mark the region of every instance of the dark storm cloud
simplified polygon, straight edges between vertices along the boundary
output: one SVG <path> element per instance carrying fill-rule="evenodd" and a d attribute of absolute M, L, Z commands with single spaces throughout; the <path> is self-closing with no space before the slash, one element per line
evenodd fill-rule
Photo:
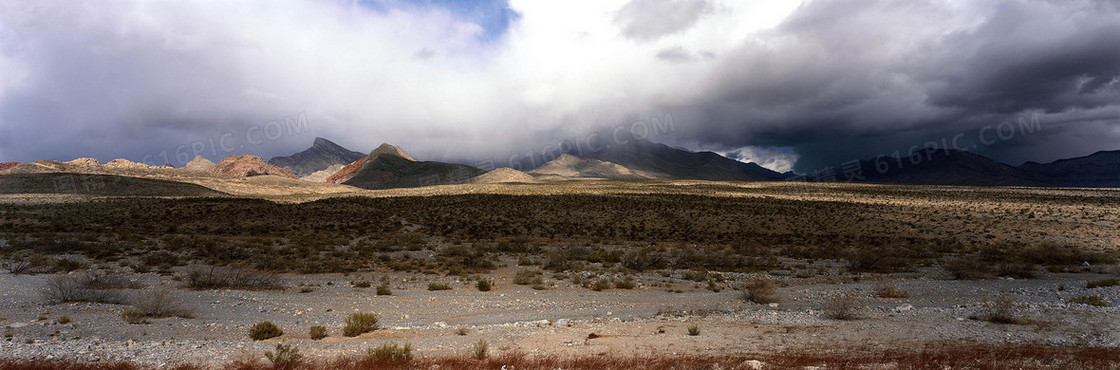
<path fill-rule="evenodd" d="M 95 4 L 50 1 L 0 1 L 0 160 L 70 159 L 79 156 L 138 159 L 232 134 L 241 142 L 254 128 L 304 113 L 310 130 L 261 144 L 207 154 L 215 161 L 225 154 L 286 155 L 305 148 L 315 136 L 324 136 L 360 152 L 389 141 L 424 159 L 460 159 L 467 162 L 545 148 L 559 139 L 671 112 L 677 128 L 662 141 L 679 146 L 730 153 L 741 159 L 807 170 L 838 161 L 909 151 L 910 147 L 963 133 L 974 139 L 983 127 L 1037 117 L 1042 130 L 977 147 L 976 151 L 1005 162 L 1046 161 L 1120 147 L 1120 12 L 1115 2 L 1062 0 L 958 1 L 936 0 L 786 1 L 633 0 L 628 2 L 441 1 L 416 4 L 392 0 L 363 2 L 297 0 L 217 2 L 184 0 L 171 2 L 125 0 Z"/>
<path fill-rule="evenodd" d="M 972 134 L 984 126 L 1036 115 L 1045 129 L 1026 138 L 981 148 L 981 152 L 1015 164 L 1030 159 L 1052 160 L 1057 157 L 1086 154 L 1102 149 L 1120 149 L 1120 116 L 1115 115 L 1120 104 L 1120 14 L 1112 3 L 1091 1 L 1018 1 L 949 3 L 940 1 L 814 1 L 804 4 L 780 26 L 766 36 L 745 42 L 707 79 L 707 94 L 693 105 L 677 105 L 703 125 L 685 126 L 685 137 L 729 147 L 764 146 L 794 147 L 801 156 L 797 168 L 804 171 L 843 159 L 865 158 L 921 145 L 925 141 L 962 132 Z M 1050 141 L 1047 137 L 1069 137 L 1079 132 L 1092 132 L 1096 135 L 1078 144 L 1067 139 Z M 1028 142 L 1035 144 L 1028 149 L 1014 147 Z"/>

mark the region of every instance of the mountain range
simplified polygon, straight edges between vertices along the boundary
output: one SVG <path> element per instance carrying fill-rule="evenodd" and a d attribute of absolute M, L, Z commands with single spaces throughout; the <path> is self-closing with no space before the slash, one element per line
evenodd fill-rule
<path fill-rule="evenodd" d="M 713 152 L 694 152 L 634 138 L 620 144 L 603 146 L 594 151 L 564 153 L 552 160 L 526 172 L 503 168 L 489 173 L 471 166 L 433 161 L 417 161 L 401 148 L 385 143 L 365 154 L 350 150 L 323 138 L 315 138 L 310 148 L 292 155 L 273 158 L 267 162 L 258 157 L 245 154 L 227 156 L 218 165 L 198 155 L 181 170 L 166 166 L 155 166 L 118 159 L 103 164 L 94 158 L 80 158 L 66 162 L 50 161 L 0 163 L 0 175 L 67 173 L 116 176 L 146 176 L 159 179 L 189 179 L 204 175 L 222 179 L 232 179 L 266 176 L 291 179 L 274 184 L 289 187 L 315 183 L 322 191 L 346 191 L 339 184 L 366 189 L 383 189 L 455 184 L 532 183 L 581 179 L 631 180 L 685 179 L 724 181 L 763 181 L 790 180 L 928 185 L 1077 187 L 1120 187 L 1120 151 L 1103 151 L 1086 156 L 1045 163 L 1028 162 L 1020 166 L 1011 166 L 971 152 L 954 150 L 932 149 L 913 153 L 906 157 L 879 157 L 835 164 L 802 176 L 778 173 L 755 164 L 736 161 Z M 20 179 L 22 185 L 34 177 Z"/>
<path fill-rule="evenodd" d="M 725 181 L 755 181 L 778 180 L 785 178 L 783 174 L 770 170 L 753 163 L 743 163 L 709 151 L 693 152 L 637 138 L 628 138 L 622 144 L 605 145 L 599 150 L 588 150 L 584 152 L 572 151 L 567 153 L 578 157 L 595 159 L 616 164 L 632 170 L 662 178 L 710 180 Z"/>

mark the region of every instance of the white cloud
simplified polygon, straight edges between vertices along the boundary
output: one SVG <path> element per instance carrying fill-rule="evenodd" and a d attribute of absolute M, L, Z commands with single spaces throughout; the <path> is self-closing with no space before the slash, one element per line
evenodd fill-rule
<path fill-rule="evenodd" d="M 729 158 L 748 163 L 754 163 L 771 170 L 781 173 L 792 171 L 795 164 L 800 156 L 790 148 L 756 147 L 744 147 L 734 150 L 725 152 L 721 154 Z"/>

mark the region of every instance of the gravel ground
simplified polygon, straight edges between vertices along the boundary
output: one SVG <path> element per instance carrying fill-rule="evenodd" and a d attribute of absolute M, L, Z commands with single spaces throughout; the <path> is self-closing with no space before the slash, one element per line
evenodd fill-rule
<path fill-rule="evenodd" d="M 279 343 L 295 344 L 311 357 L 352 354 L 387 341 L 412 343 L 419 355 L 466 353 L 477 339 L 487 339 L 493 351 L 569 354 L 722 353 L 755 353 L 777 350 L 816 350 L 910 346 L 941 341 L 999 343 L 1018 343 L 1114 347 L 1120 345 L 1120 287 L 1084 289 L 1085 281 L 1107 277 L 1099 274 L 1045 274 L 1034 280 L 945 281 L 935 272 L 887 276 L 830 276 L 799 279 L 778 276 L 784 301 L 774 306 L 744 302 L 733 288 L 714 293 L 689 282 L 652 273 L 639 276 L 637 289 L 593 291 L 559 280 L 551 290 L 536 290 L 510 282 L 516 267 L 507 267 L 494 272 L 495 289 L 479 293 L 471 282 L 449 277 L 398 273 L 390 275 L 392 296 L 376 296 L 374 288 L 353 288 L 348 281 L 357 279 L 377 281 L 382 274 L 334 275 L 284 275 L 285 291 L 187 290 L 171 277 L 152 274 L 130 275 L 146 287 L 127 294 L 143 294 L 154 289 L 172 289 L 172 296 L 191 307 L 193 318 L 152 319 L 150 324 L 128 325 L 119 316 L 129 306 L 93 303 L 47 304 L 40 293 L 51 275 L 0 275 L 0 355 L 21 358 L 127 359 L 156 366 L 187 362 L 217 365 L 247 356 L 259 356 Z M 1003 325 L 968 319 L 988 301 L 1001 294 L 1017 300 L 1023 324 Z M 378 313 L 381 329 L 352 339 L 340 336 L 345 316 L 358 311 Z M 849 294 L 858 298 L 858 319 L 841 321 L 826 318 L 823 310 L 832 298 Z M 286 330 L 282 337 L 254 342 L 246 336 L 250 325 L 268 319 Z M 909 292 L 909 298 L 874 298 L 874 286 L 884 280 Z M 1071 297 L 1098 294 L 1109 304 L 1108 308 L 1065 303 Z M 332 336 L 312 342 L 307 333 L 311 325 L 326 325 Z M 430 281 L 451 282 L 453 291 L 427 291 Z M 695 325 L 702 329 L 699 336 L 687 336 L 687 327 Z M 300 293 L 300 285 L 314 287 L 312 292 Z M 726 274 L 730 278 L 744 279 L 744 275 Z M 600 337 L 587 340 L 591 332 Z M 64 315 L 70 322 L 58 323 Z"/>

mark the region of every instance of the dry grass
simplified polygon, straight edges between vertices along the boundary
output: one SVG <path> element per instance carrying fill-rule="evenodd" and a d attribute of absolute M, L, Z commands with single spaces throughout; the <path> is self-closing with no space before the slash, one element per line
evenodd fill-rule
<path fill-rule="evenodd" d="M 1073 370 L 1084 369 L 1120 368 L 1120 348 L 1085 348 L 1024 345 L 1003 345 L 999 346 L 968 343 L 930 344 L 920 348 L 859 351 L 767 352 L 756 355 L 677 355 L 643 356 L 595 355 L 572 357 L 549 355 L 527 355 L 523 353 L 511 352 L 490 356 L 482 360 L 467 355 L 457 356 L 421 357 L 408 359 L 397 356 L 378 357 L 361 354 L 328 359 L 307 359 L 290 368 L 312 370 L 407 369 L 425 369 L 438 368 L 442 370 L 515 368 L 520 369 L 715 369 L 751 369 L 749 361 L 761 361 L 768 368 L 784 369 L 811 366 L 840 369 L 869 368 L 929 369 L 961 368 L 972 369 L 1035 369 L 1058 368 Z M 0 370 L 145 370 L 150 368 L 126 362 L 107 362 L 89 363 L 52 360 L 26 360 L 4 359 L 0 361 Z M 228 364 L 220 368 L 234 370 L 271 370 L 277 367 L 261 358 Z M 185 365 L 174 369 L 197 369 L 202 367 Z"/>

